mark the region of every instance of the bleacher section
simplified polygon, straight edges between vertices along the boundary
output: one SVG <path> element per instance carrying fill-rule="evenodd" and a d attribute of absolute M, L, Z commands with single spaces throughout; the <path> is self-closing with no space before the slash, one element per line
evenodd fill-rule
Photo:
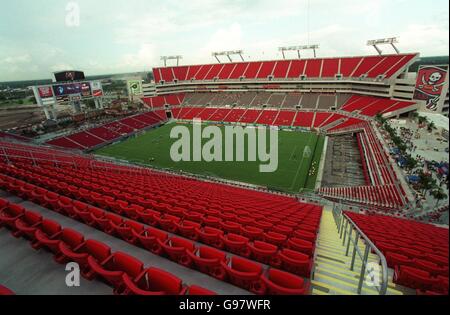
<path fill-rule="evenodd" d="M 156 83 L 163 83 L 167 84 L 176 82 L 191 81 L 236 80 L 243 78 L 246 80 L 268 80 L 269 76 L 276 80 L 299 80 L 302 75 L 305 75 L 307 79 L 335 79 L 339 73 L 344 79 L 351 78 L 359 78 L 364 75 L 369 79 L 374 79 L 380 77 L 389 78 L 397 74 L 417 56 L 416 54 L 402 54 L 396 55 L 332 58 L 295 60 L 266 61 L 260 62 L 247 62 L 207 65 L 200 65 L 160 68 L 153 69 Z"/>
<path fill-rule="evenodd" d="M 448 294 L 449 276 L 449 233 L 448 229 L 438 227 L 413 221 L 385 216 L 379 215 L 364 215 L 351 212 L 344 213 L 361 229 L 385 256 L 389 267 L 395 270 L 393 281 L 398 284 L 418 290 L 418 294 L 426 294 L 430 295 L 437 294 Z"/>
<path fill-rule="evenodd" d="M 416 103 L 412 102 L 369 96 L 342 94 L 297 93 L 242 92 L 221 92 L 219 93 L 204 92 L 200 93 L 190 93 L 186 94 L 182 106 L 214 106 L 219 107 L 235 105 L 241 107 L 261 107 L 265 106 L 275 108 L 295 108 L 300 105 L 302 109 L 314 111 L 319 110 L 328 111 L 334 109 L 341 110 L 349 113 L 372 117 L 379 113 L 393 115 L 406 110 L 411 110 L 415 108 Z M 178 106 L 179 104 L 173 102 L 173 106 Z"/>
<path fill-rule="evenodd" d="M 358 203 L 365 204 L 378 207 L 379 211 L 383 211 L 392 212 L 392 209 L 401 210 L 408 201 L 404 190 L 398 179 L 387 152 L 383 148 L 382 144 L 376 135 L 370 123 L 358 124 L 359 131 L 357 135 L 361 157 L 363 164 L 363 169 L 366 180 L 371 186 L 347 187 L 322 187 L 319 193 L 324 196 L 331 199 L 343 199 Z"/>
<path fill-rule="evenodd" d="M 166 105 L 175 106 L 181 105 L 184 100 L 185 94 L 183 93 L 179 93 L 181 94 L 172 94 L 164 96 L 146 97 L 142 98 L 142 100 L 147 107 L 152 108 L 162 108 Z"/>
<path fill-rule="evenodd" d="M 119 139 L 122 137 L 158 124 L 167 120 L 164 109 L 163 111 L 149 112 L 122 119 L 115 122 L 109 123 L 102 126 L 90 129 L 80 132 L 48 141 L 46 143 L 50 145 L 67 148 L 83 150 L 87 150 L 92 149 Z M 164 113 L 164 118 L 160 116 Z"/>
<path fill-rule="evenodd" d="M 228 282 L 256 294 L 279 293 L 308 294 L 316 240 L 322 209 L 318 206 L 298 202 L 295 198 L 286 197 L 219 184 L 209 183 L 183 177 L 159 173 L 148 170 L 145 176 L 135 173 L 134 167 L 119 173 L 112 169 L 98 168 L 85 163 L 55 166 L 54 161 L 37 161 L 24 154 L 20 157 L 17 151 L 15 157 L 0 160 L 0 187 L 12 194 L 111 235 L 182 265 L 207 274 L 219 280 Z M 0 224 L 9 224 L 13 231 L 17 233 L 16 221 L 22 217 L 4 201 L 0 206 Z M 91 267 L 85 275 L 104 278 L 111 266 L 91 264 L 85 267 Z M 277 289 L 270 281 L 276 281 L 276 273 L 299 283 L 295 288 L 284 283 L 277 283 L 282 287 Z M 206 267 L 204 259 L 211 255 L 218 258 L 212 269 Z M 53 245 L 57 259 L 63 261 L 66 254 Z M 36 248 L 48 246 L 44 238 L 37 237 Z M 142 291 L 134 289 L 127 293 L 142 293 L 149 290 L 142 286 Z M 109 283 L 116 289 L 124 284 L 120 282 Z M 30 151 L 39 152 L 38 147 L 30 147 Z M 254 274 L 250 279 L 245 272 Z M 7 149 L 16 145 L 6 144 Z M 44 147 L 42 154 L 47 152 Z"/>
<path fill-rule="evenodd" d="M 353 112 L 361 114 L 366 116 L 373 117 L 377 115 L 378 113 L 383 114 L 391 113 L 399 111 L 415 105 L 417 103 L 413 102 L 401 101 L 375 97 L 354 95 L 356 96 L 352 96 L 342 108 L 342 110 L 349 112 Z"/>

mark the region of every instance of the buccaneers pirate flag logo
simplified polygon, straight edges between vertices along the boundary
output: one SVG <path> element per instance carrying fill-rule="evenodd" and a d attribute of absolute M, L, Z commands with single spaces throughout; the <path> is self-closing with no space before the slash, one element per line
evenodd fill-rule
<path fill-rule="evenodd" d="M 419 69 L 415 92 L 414 99 L 426 101 L 426 105 L 427 109 L 431 110 L 436 111 L 442 93 L 443 87 L 445 83 L 447 75 L 447 69 L 435 66 L 424 66 Z"/>

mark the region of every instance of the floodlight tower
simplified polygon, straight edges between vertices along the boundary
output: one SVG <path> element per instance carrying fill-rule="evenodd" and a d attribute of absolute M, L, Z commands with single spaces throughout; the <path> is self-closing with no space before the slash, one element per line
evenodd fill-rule
<path fill-rule="evenodd" d="M 398 48 L 397 48 L 395 44 L 399 42 L 397 37 L 393 37 L 391 38 L 386 38 L 373 40 L 369 40 L 367 43 L 368 46 L 370 46 L 374 47 L 378 54 L 381 55 L 382 55 L 382 50 L 377 46 L 384 45 L 391 45 L 397 54 L 400 54 L 400 52 Z"/>
<path fill-rule="evenodd" d="M 233 62 L 231 56 L 238 55 L 239 55 L 242 61 L 244 61 L 243 55 L 243 51 L 241 50 L 236 50 L 232 51 L 228 51 L 214 52 L 213 51 L 212 56 L 215 57 L 219 64 L 220 63 L 221 63 L 220 59 L 217 57 L 221 56 L 225 56 L 230 60 L 228 61 Z"/>
<path fill-rule="evenodd" d="M 178 56 L 161 56 L 161 61 L 162 59 L 164 63 L 164 67 L 167 67 L 167 61 L 170 60 L 177 60 L 177 66 L 179 66 L 179 61 L 184 58 L 180 55 L 176 55 Z"/>
<path fill-rule="evenodd" d="M 315 59 L 317 57 L 316 52 L 317 48 L 318 50 L 320 46 L 316 44 L 312 45 L 307 45 L 293 46 L 283 47 L 279 47 L 279 52 L 280 50 L 283 56 L 283 59 L 286 59 L 285 51 L 297 51 L 298 58 L 301 59 L 301 53 L 299 53 L 303 50 L 313 50 L 314 56 Z"/>

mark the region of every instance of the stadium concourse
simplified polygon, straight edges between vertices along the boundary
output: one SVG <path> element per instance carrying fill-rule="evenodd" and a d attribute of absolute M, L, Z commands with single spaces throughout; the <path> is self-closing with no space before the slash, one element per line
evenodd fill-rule
<path fill-rule="evenodd" d="M 429 295 L 448 294 L 448 228 L 412 220 L 414 196 L 389 153 L 375 116 L 395 117 L 418 109 L 416 102 L 393 97 L 391 86 L 417 58 L 417 53 L 397 55 L 251 62 L 154 68 L 157 95 L 143 98 L 145 111 L 123 119 L 81 131 L 40 144 L 4 133 L 0 135 L 0 266 L 4 281 L 2 285 L 19 294 L 34 293 L 171 295 L 246 294 L 269 295 L 273 294 L 328 295 L 379 294 L 383 295 L 424 294 Z M 172 122 L 187 123 L 198 117 L 207 124 L 265 126 L 298 133 L 314 133 L 330 139 L 317 163 L 312 162 L 305 176 L 320 172 L 314 190 L 289 193 L 241 182 L 158 169 L 96 155 L 97 149 L 116 145 L 155 131 Z M 64 277 L 64 264 L 75 261 L 81 268 L 84 284 L 74 291 L 57 280 Z M 350 161 L 338 150 L 350 147 Z M 343 178 L 349 168 L 359 176 Z M 333 184 L 333 176 L 343 179 L 339 185 Z M 53 286 L 41 285 L 49 280 L 56 282 Z M 335 163 L 349 164 L 340 170 Z M 324 173 L 332 175 L 325 182 L 322 177 Z"/>

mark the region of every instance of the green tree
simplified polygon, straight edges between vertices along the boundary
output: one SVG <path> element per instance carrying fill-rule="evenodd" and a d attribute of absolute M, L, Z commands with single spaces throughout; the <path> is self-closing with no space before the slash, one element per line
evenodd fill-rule
<path fill-rule="evenodd" d="M 436 199 L 436 204 L 435 206 L 437 209 L 440 202 L 448 197 L 446 193 L 440 188 L 431 191 L 431 195 Z"/>
<path fill-rule="evenodd" d="M 425 174 L 423 171 L 419 173 L 419 182 L 421 186 L 422 190 L 423 195 L 424 194 L 434 188 L 436 184 L 436 180 L 432 178 L 432 176 Z"/>
<path fill-rule="evenodd" d="M 418 164 L 417 160 L 412 157 L 413 156 L 408 155 L 405 157 L 406 159 L 405 167 L 409 170 L 410 170 L 414 169 L 417 165 Z"/>
<path fill-rule="evenodd" d="M 427 122 L 427 118 L 423 116 L 418 116 L 418 117 L 417 119 L 419 124 L 423 124 Z"/>

